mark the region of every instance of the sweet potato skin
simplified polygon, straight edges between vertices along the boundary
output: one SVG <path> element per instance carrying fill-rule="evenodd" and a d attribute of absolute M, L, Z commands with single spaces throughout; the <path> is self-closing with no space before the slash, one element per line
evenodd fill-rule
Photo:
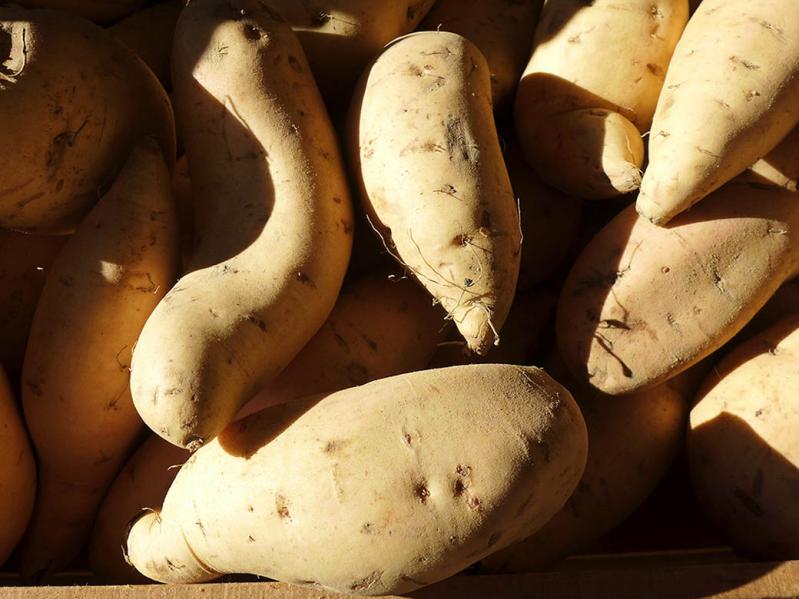
<path fill-rule="evenodd" d="M 413 373 L 384 379 L 320 398 L 309 398 L 307 405 L 283 404 L 249 416 L 194 454 L 178 474 L 159 513 L 145 514 L 133 524 L 126 547 L 132 563 L 148 576 L 165 581 L 209 580 L 225 572 L 251 572 L 286 581 L 369 595 L 406 592 L 455 574 L 472 562 L 543 525 L 560 506 L 577 481 L 585 464 L 585 425 L 569 393 L 537 368 L 480 364 Z M 334 546 L 337 559 L 325 559 Z M 293 466 L 298 460 L 304 465 L 301 473 Z M 198 484 L 207 491 L 196 496 Z"/>
<path fill-rule="evenodd" d="M 294 400 L 306 395 L 335 391 L 393 375 L 425 369 L 442 336 L 443 311 L 432 304 L 426 292 L 412 280 L 390 281 L 383 271 L 359 278 L 344 288 L 330 317 L 300 353 L 276 379 L 264 387 L 237 415 L 237 420 L 270 406 Z M 128 523 L 144 507 L 159 508 L 180 467 L 191 454 L 166 442 L 153 433 L 141 446 L 119 474 L 105 498 L 95 523 L 89 553 L 93 572 L 105 580 L 120 583 L 147 580 L 125 561 L 119 548 L 123 544 Z"/>
<path fill-rule="evenodd" d="M 799 122 L 799 13 L 793 0 L 765 0 L 753 3 L 742 0 L 704 0 L 693 15 L 678 44 L 659 99 L 649 138 L 649 162 L 636 204 L 638 213 L 661 226 L 743 171 L 774 148 Z"/>
<path fill-rule="evenodd" d="M 174 163 L 175 151 L 174 119 L 166 93 L 146 66 L 106 31 L 83 19 L 57 11 L 39 9 L 27 10 L 15 5 L 4 5 L 0 10 L 0 47 L 4 48 L 3 67 L 0 71 L 0 167 L 0 226 L 34 232 L 63 233 L 72 231 L 91 207 L 108 189 L 140 136 L 151 135 L 159 140 L 170 167 Z"/>
<path fill-rule="evenodd" d="M 689 214 L 683 215 L 668 228 L 658 227 L 636 214 L 632 206 L 624 210 L 589 243 L 573 266 L 560 296 L 556 325 L 559 349 L 574 376 L 611 395 L 641 391 L 679 373 L 720 347 L 740 330 L 787 279 L 795 276 L 799 262 L 799 216 L 795 208 L 797 194 L 779 188 L 733 182 L 713 194 Z"/>
<path fill-rule="evenodd" d="M 131 385 L 135 406 L 149 427 L 176 445 L 195 448 L 210 440 L 232 420 L 238 409 L 292 360 L 324 322 L 335 304 L 351 254 L 353 214 L 344 168 L 331 125 L 299 43 L 289 26 L 269 6 L 253 0 L 195 0 L 182 11 L 176 30 L 172 69 L 177 111 L 183 124 L 197 228 L 196 249 L 185 274 L 148 319 L 133 355 Z"/>
<path fill-rule="evenodd" d="M 24 574 L 48 575 L 66 565 L 79 551 L 90 529 L 98 505 L 143 427 L 129 394 L 129 357 L 145 321 L 177 277 L 178 257 L 177 216 L 170 190 L 170 176 L 160 148 L 154 140 L 145 137 L 137 146 L 109 192 L 100 200 L 62 250 L 49 273 L 35 313 L 23 365 L 22 396 L 25 419 L 36 450 L 39 467 L 39 486 L 34 514 L 22 552 L 21 567 Z"/>
<path fill-rule="evenodd" d="M 799 421 L 799 406 L 796 391 L 798 385 L 796 364 L 799 357 L 799 318 L 795 315 L 780 322 L 736 348 L 718 364 L 707 378 L 691 412 L 688 439 L 688 453 L 691 476 L 695 492 L 706 514 L 725 535 L 737 552 L 755 559 L 779 560 L 799 558 L 799 515 L 796 509 L 796 489 L 799 484 L 799 443 L 796 432 Z"/>
<path fill-rule="evenodd" d="M 458 327 L 471 350 L 484 355 L 495 340 L 510 307 L 518 279 L 521 240 L 518 211 L 502 156 L 492 114 L 488 64 L 474 45 L 460 35 L 444 32 L 419 32 L 397 40 L 364 72 L 349 115 L 348 144 L 353 170 L 366 209 L 392 254 L 441 304 Z"/>
<path fill-rule="evenodd" d="M 519 0 L 508 2 L 497 2 L 490 0 L 438 0 L 420 25 L 420 29 L 436 31 L 448 31 L 464 36 L 477 46 L 486 59 L 491 72 L 492 100 L 495 108 L 504 107 L 513 94 L 521 74 L 529 57 L 533 31 L 544 0 Z"/>
<path fill-rule="evenodd" d="M 581 0 L 551 0 L 546 2 L 536 29 L 532 54 L 521 79 L 515 101 L 514 117 L 519 139 L 527 161 L 545 182 L 577 197 L 603 199 L 634 191 L 639 185 L 645 150 L 640 135 L 648 130 L 673 50 L 688 18 L 687 0 L 633 0 L 620 5 L 612 0 L 598 0 L 588 3 Z"/>

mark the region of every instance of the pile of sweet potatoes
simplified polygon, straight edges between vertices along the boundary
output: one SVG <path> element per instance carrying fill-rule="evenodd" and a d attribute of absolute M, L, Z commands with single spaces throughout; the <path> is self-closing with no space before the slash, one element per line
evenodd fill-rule
<path fill-rule="evenodd" d="M 236 572 L 356 594 L 403 593 L 442 580 L 480 561 L 483 572 L 520 572 L 548 568 L 618 526 L 648 497 L 680 451 L 686 452 L 698 501 L 735 550 L 750 558 L 799 559 L 799 295 L 790 281 L 799 275 L 799 12 L 796 0 L 593 0 L 330 0 L 321 8 L 290 0 L 173 0 L 148 6 L 128 0 L 28 0 L 0 6 L 0 406 L 0 565 L 9 559 L 29 579 L 41 582 L 86 554 L 98 581 L 200 582 Z"/>

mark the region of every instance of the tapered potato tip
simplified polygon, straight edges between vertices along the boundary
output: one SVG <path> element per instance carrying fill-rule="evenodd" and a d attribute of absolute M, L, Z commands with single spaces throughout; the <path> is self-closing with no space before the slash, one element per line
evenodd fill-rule
<path fill-rule="evenodd" d="M 199 561 L 186 542 L 185 537 L 180 529 L 169 525 L 169 522 L 162 519 L 159 511 L 147 510 L 136 515 L 129 525 L 129 530 L 124 549 L 127 561 L 139 571 L 150 579 L 162 582 L 179 583 L 186 582 L 198 583 L 212 580 L 218 577 L 219 573 L 213 571 Z"/>

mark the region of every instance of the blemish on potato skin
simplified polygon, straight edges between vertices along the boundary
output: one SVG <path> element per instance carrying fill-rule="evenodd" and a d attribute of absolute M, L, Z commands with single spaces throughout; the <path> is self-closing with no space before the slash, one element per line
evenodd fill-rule
<path fill-rule="evenodd" d="M 422 504 L 425 504 L 430 495 L 430 492 L 426 482 L 423 481 L 417 484 L 414 491 L 415 496 L 417 497 Z"/>
<path fill-rule="evenodd" d="M 368 589 L 376 584 L 382 579 L 383 571 L 381 570 L 376 570 L 362 579 L 356 580 L 350 585 L 350 590 L 355 591 L 363 591 Z"/>
<path fill-rule="evenodd" d="M 277 494 L 275 498 L 275 502 L 276 512 L 280 519 L 291 519 L 291 513 L 290 515 L 289 505 L 286 497 L 281 494 Z"/>

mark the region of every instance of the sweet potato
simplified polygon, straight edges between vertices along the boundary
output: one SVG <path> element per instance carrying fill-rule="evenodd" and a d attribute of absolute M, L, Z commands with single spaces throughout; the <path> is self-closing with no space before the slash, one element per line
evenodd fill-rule
<path fill-rule="evenodd" d="M 491 73 L 492 97 L 494 108 L 503 107 L 513 94 L 529 55 L 532 42 L 532 34 L 544 0 L 516 0 L 501 2 L 493 0 L 438 0 L 421 24 L 420 29 L 453 32 L 467 38 L 478 47 L 486 59 Z"/>
<path fill-rule="evenodd" d="M 381 272 L 361 278 L 344 288 L 332 313 L 324 325 L 285 370 L 238 413 L 238 419 L 267 407 L 315 393 L 335 391 L 393 375 L 425 369 L 441 337 L 440 331 L 443 313 L 439 307 L 432 306 L 427 293 L 411 280 L 390 281 Z M 178 449 L 153 434 L 130 459 L 107 494 L 96 520 L 90 548 L 90 561 L 95 574 L 119 583 L 140 580 L 141 576 L 123 560 L 121 549 L 128 523 L 142 507 L 160 507 L 179 466 L 190 456 L 189 451 Z"/>
<path fill-rule="evenodd" d="M 484 355 L 496 341 L 515 293 L 520 261 L 520 229 L 517 208 L 501 152 L 491 109 L 489 69 L 478 49 L 461 35 L 443 32 L 422 32 L 403 37 L 387 48 L 364 73 L 353 101 L 348 128 L 348 145 L 356 178 L 367 211 L 391 252 L 446 310 L 473 351 Z"/>
<path fill-rule="evenodd" d="M 5 372 L 0 366 L 0 566 L 4 564 L 23 534 L 32 513 L 36 489 L 36 471 L 33 454 L 25 427 Z"/>
<path fill-rule="evenodd" d="M 678 217 L 669 228 L 658 227 L 636 214 L 632 206 L 622 212 L 588 244 L 572 268 L 562 292 L 557 315 L 557 336 L 561 354 L 574 375 L 608 394 L 630 393 L 650 387 L 675 375 L 721 347 L 743 327 L 786 280 L 799 274 L 799 214 L 796 194 L 780 188 L 731 182 L 700 204 L 690 213 Z"/>
<path fill-rule="evenodd" d="M 758 559 L 778 560 L 799 558 L 799 512 L 796 507 L 799 484 L 799 399 L 796 392 L 799 381 L 796 364 L 799 359 L 799 317 L 793 316 L 777 324 L 738 347 L 716 366 L 705 382 L 690 416 L 688 451 L 692 483 L 697 496 L 707 515 L 725 535 L 737 552 Z"/>
<path fill-rule="evenodd" d="M 644 176 L 636 205 L 639 214 L 661 226 L 743 171 L 774 148 L 799 122 L 799 11 L 794 0 L 704 0 L 692 17 L 675 51 L 657 107 L 649 140 L 649 165 Z"/>
<path fill-rule="evenodd" d="M 59 233 L 72 231 L 97 199 L 107 191 L 140 136 L 151 135 L 159 140 L 171 169 L 175 155 L 175 137 L 173 116 L 167 96 L 148 68 L 106 31 L 81 18 L 52 10 L 27 10 L 15 5 L 5 5 L 0 8 L 0 194 L 0 227 Z"/>
<path fill-rule="evenodd" d="M 38 578 L 58 570 L 80 551 L 106 489 L 118 471 L 142 427 L 129 393 L 129 368 L 131 352 L 144 322 L 177 277 L 178 259 L 177 218 L 170 190 L 170 178 L 162 152 L 154 140 L 147 138 L 138 144 L 110 191 L 98 203 L 66 245 L 51 268 L 38 303 L 25 356 L 22 390 L 24 413 L 36 451 L 39 467 L 39 486 L 33 518 L 24 543 L 21 566 L 24 573 Z"/>
<path fill-rule="evenodd" d="M 405 592 L 441 580 L 542 526 L 561 507 L 579 479 L 585 463 L 586 440 L 583 419 L 569 393 L 539 369 L 499 365 L 473 365 L 405 374 L 306 401 L 268 408 L 237 423 L 187 460 L 170 489 L 161 510 L 146 512 L 133 524 L 126 545 L 132 565 L 152 579 L 173 582 L 207 581 L 227 572 L 250 572 L 276 579 L 367 595 Z"/>
<path fill-rule="evenodd" d="M 535 34 L 532 55 L 519 84 L 515 106 L 515 124 L 526 159 L 545 182 L 568 193 L 585 198 L 608 198 L 638 189 L 645 150 L 640 136 L 648 130 L 673 50 L 688 19 L 688 0 L 631 0 L 621 4 L 614 0 L 550 0 L 545 3 Z"/>
<path fill-rule="evenodd" d="M 195 448 L 212 439 L 256 391 L 283 370 L 322 325 L 332 309 L 343 280 L 351 250 L 353 217 L 348 187 L 334 132 L 298 41 L 291 29 L 270 7 L 255 0 L 195 0 L 182 11 L 176 30 L 172 68 L 177 110 L 182 118 L 198 232 L 197 248 L 185 274 L 148 319 L 133 355 L 131 382 L 134 403 L 148 426 L 178 446 Z"/>

